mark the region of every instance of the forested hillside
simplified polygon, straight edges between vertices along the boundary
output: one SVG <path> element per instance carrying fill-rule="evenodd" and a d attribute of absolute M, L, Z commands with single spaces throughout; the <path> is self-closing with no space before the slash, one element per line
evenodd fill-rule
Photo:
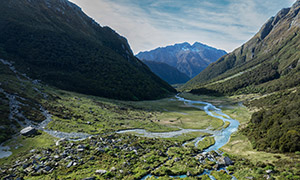
<path fill-rule="evenodd" d="M 39 79 L 51 85 L 64 89 L 82 93 L 124 100 L 138 100 L 162 98 L 175 91 L 174 89 L 151 72 L 148 67 L 136 58 L 134 56 L 125 38 L 119 35 L 109 27 L 102 27 L 93 20 L 84 14 L 78 6 L 66 0 L 39 0 L 35 1 L 25 0 L 4 0 L 0 2 L 0 58 L 14 62 L 15 67 L 22 72 L 35 79 Z"/>
<path fill-rule="evenodd" d="M 165 63 L 158 62 L 152 61 L 143 61 L 151 70 L 151 71 L 170 84 L 182 84 L 187 82 L 187 81 L 191 79 L 185 74 L 181 72 L 175 68 Z"/>

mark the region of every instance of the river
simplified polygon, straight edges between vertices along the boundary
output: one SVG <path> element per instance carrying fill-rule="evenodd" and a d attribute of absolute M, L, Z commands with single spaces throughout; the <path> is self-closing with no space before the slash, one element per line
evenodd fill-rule
<path fill-rule="evenodd" d="M 160 138 L 165 138 L 176 137 L 176 136 L 191 132 L 203 132 L 212 134 L 212 136 L 215 140 L 215 144 L 204 150 L 204 152 L 207 152 L 219 150 L 222 147 L 229 142 L 231 134 L 237 131 L 239 126 L 239 122 L 238 121 L 231 118 L 220 109 L 210 103 L 202 101 L 189 100 L 182 97 L 179 96 L 181 95 L 175 95 L 176 99 L 191 107 L 192 107 L 196 108 L 200 110 L 204 110 L 209 116 L 220 119 L 225 123 L 225 122 L 229 122 L 230 124 L 229 126 L 220 130 L 215 130 L 215 131 L 207 129 L 182 129 L 178 131 L 168 132 L 164 132 L 158 133 L 154 132 L 150 132 L 143 129 L 134 129 L 118 131 L 117 133 L 136 133 L 141 136 L 155 138 L 153 137 Z M 194 140 L 195 144 L 195 145 L 204 138 L 198 137 Z M 152 176 L 149 174 L 143 178 L 141 179 L 143 180 Z M 175 176 L 182 178 L 186 177 L 186 175 L 181 175 L 183 176 Z M 205 174 L 210 174 L 210 171 L 205 171 Z M 216 179 L 210 175 L 209 175 L 212 180 Z M 233 179 L 235 179 L 234 176 Z"/>

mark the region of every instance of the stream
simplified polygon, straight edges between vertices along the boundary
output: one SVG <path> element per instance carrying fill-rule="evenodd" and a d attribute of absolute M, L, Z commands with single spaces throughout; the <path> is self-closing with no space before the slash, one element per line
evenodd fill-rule
<path fill-rule="evenodd" d="M 143 129 L 134 129 L 118 131 L 117 133 L 136 133 L 141 136 L 153 138 L 169 138 L 178 136 L 186 133 L 195 132 L 199 132 L 210 133 L 215 140 L 215 144 L 204 150 L 204 152 L 217 151 L 222 147 L 229 142 L 231 134 L 238 130 L 239 122 L 231 118 L 227 115 L 222 112 L 222 110 L 216 107 L 210 103 L 201 101 L 188 100 L 178 95 L 176 95 L 177 100 L 182 102 L 190 107 L 193 107 L 206 112 L 206 114 L 212 117 L 220 119 L 224 122 L 229 122 L 230 124 L 229 126 L 220 130 L 213 131 L 208 129 L 180 129 L 179 131 L 167 132 L 162 132 L 158 133 L 154 132 L 150 132 Z M 196 144 L 195 145 L 203 139 L 201 135 L 192 141 Z M 216 179 L 210 175 L 210 171 L 206 170 L 201 175 L 208 174 L 210 178 L 212 180 Z M 171 177 L 184 178 L 188 176 L 182 175 L 180 176 L 169 176 Z M 149 174 L 144 177 L 140 180 L 144 180 L 153 175 Z M 236 179 L 234 176 L 232 179 Z"/>
<path fill-rule="evenodd" d="M 9 109 L 10 113 L 8 119 L 11 121 L 15 121 L 23 127 L 25 128 L 26 127 L 31 126 L 39 130 L 41 130 L 56 138 L 64 138 L 64 139 L 76 141 L 85 139 L 91 136 L 91 135 L 84 133 L 77 133 L 73 132 L 69 133 L 51 130 L 46 128 L 46 127 L 52 120 L 51 114 L 41 105 L 40 106 L 40 110 L 43 115 L 44 115 L 45 119 L 44 121 L 38 124 L 37 124 L 30 120 L 26 118 L 21 110 L 21 106 L 24 105 L 18 99 L 26 100 L 20 96 L 6 92 L 1 87 L 1 81 L 0 83 L 0 93 L 3 93 L 8 100 L 9 102 Z M 16 74 L 17 79 L 22 83 L 30 81 L 33 85 L 36 85 L 32 88 L 34 89 L 36 93 L 41 94 L 46 100 L 48 96 L 48 95 L 37 88 L 36 86 L 40 85 L 38 80 L 33 80 L 26 75 L 27 74 L 22 74 L 16 70 L 16 69 L 13 65 L 13 63 L 2 59 L 0 59 L 0 62 L 8 66 L 11 71 Z M 9 150 L 11 150 L 9 146 L 4 146 L 5 142 L 1 144 L 0 145 L 0 159 L 5 157 L 9 157 L 13 153 Z M 24 120 L 23 122 L 18 120 L 20 118 Z"/>

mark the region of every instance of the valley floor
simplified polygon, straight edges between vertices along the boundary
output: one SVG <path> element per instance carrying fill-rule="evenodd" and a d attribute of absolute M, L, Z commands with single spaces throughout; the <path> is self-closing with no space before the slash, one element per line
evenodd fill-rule
<path fill-rule="evenodd" d="M 0 179 L 15 179 L 20 176 L 26 179 L 81 179 L 89 177 L 93 179 L 135 179 L 161 177 L 158 179 L 171 179 L 175 178 L 190 179 L 210 179 L 212 175 L 217 179 L 232 179 L 232 175 L 238 179 L 264 179 L 268 177 L 298 179 L 295 168 L 299 167 L 299 154 L 275 154 L 262 152 L 254 150 L 246 137 L 239 132 L 234 133 L 229 142 L 221 149 L 224 153 L 212 151 L 208 153 L 202 153 L 206 148 L 213 146 L 216 142 L 211 133 L 225 129 L 230 126 L 229 122 L 225 122 L 220 119 L 208 115 L 204 109 L 205 105 L 200 103 L 191 105 L 172 97 L 155 101 L 131 102 L 119 101 L 90 96 L 59 90 L 47 86 L 35 85 L 30 88 L 36 88 L 46 94 L 47 98 L 33 96 L 32 92 L 29 87 L 23 96 L 29 98 L 49 112 L 51 120 L 46 123 L 46 127 L 39 129 L 39 134 L 29 137 L 14 135 L 2 145 L 10 148 L 11 156 L 0 159 Z M 183 93 L 179 96 L 192 100 L 199 100 L 210 103 L 221 110 L 232 118 L 238 120 L 240 124 L 239 129 L 243 128 L 250 120 L 251 112 L 240 103 L 243 99 L 235 97 L 221 97 L 197 96 Z M 141 134 L 122 134 L 116 133 L 128 129 L 142 129 L 153 133 L 172 132 L 190 128 L 191 131 L 163 138 L 151 137 L 145 137 Z M 12 91 L 18 92 L 20 84 L 16 83 L 12 86 L 8 83 L 3 88 L 4 92 L 16 96 Z M 31 115 L 40 117 L 33 124 L 39 125 L 45 118 L 37 107 Z M 59 132 L 64 134 L 77 133 L 78 137 L 65 136 L 66 139 L 60 139 Z M 87 134 L 91 137 L 84 140 L 80 140 L 80 134 Z M 233 164 L 224 162 L 224 157 L 228 157 L 235 162 Z M 26 106 L 20 106 L 19 111 L 26 114 Z M 28 103 L 25 98 L 15 98 L 24 104 Z M 22 79 L 23 83 L 31 84 L 30 80 Z M 3 112 L 9 110 L 1 106 Z M 284 164 L 289 164 L 288 168 L 284 168 Z M 48 134 L 49 131 L 57 133 L 51 133 L 54 137 Z M 5 103 L 10 101 L 3 97 Z M 18 131 L 22 127 L 15 127 Z M 30 113 L 26 117 L 30 118 Z"/>

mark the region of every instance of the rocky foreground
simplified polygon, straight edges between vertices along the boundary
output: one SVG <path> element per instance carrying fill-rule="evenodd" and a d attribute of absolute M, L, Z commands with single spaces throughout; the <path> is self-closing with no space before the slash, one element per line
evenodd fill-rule
<path fill-rule="evenodd" d="M 192 147 L 184 147 L 180 144 L 165 140 L 145 138 L 128 135 L 110 134 L 112 135 L 94 136 L 82 141 L 68 141 L 65 139 L 61 139 L 55 142 L 51 147 L 47 148 L 33 149 L 23 154 L 14 160 L 12 164 L 7 164 L 0 168 L 1 172 L 0 178 L 8 180 L 12 179 L 41 178 L 45 179 L 60 178 L 69 178 L 74 177 L 82 179 L 109 179 L 113 178 L 120 179 L 139 179 L 148 174 L 155 174 L 156 176 L 169 175 L 181 175 L 196 176 L 202 174 L 207 169 L 212 169 L 217 170 L 223 167 L 234 164 L 229 158 L 222 156 L 216 152 L 204 153 L 197 149 Z M 178 166 L 183 166 L 182 171 L 177 169 Z M 173 165 L 168 165 L 171 161 Z"/>

